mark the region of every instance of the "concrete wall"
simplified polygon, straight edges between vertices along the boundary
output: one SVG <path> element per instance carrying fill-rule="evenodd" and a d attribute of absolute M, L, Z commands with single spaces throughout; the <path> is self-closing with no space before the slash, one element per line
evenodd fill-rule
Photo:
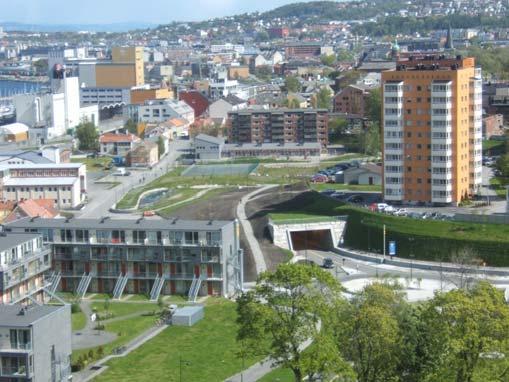
<path fill-rule="evenodd" d="M 71 352 L 71 314 L 70 305 L 67 305 L 49 315 L 35 322 L 33 326 L 33 343 L 35 382 L 51 381 L 51 350 L 53 345 L 55 347 L 56 375 L 56 381 L 62 381 L 67 380 L 65 371 L 69 364 Z M 65 375 L 61 375 L 61 371 L 63 371 Z"/>
<path fill-rule="evenodd" d="M 269 230 L 273 239 L 274 245 L 286 249 L 293 250 L 291 236 L 290 232 L 296 232 L 320 230 L 331 230 L 331 235 L 334 246 L 339 246 L 342 240 L 346 226 L 346 220 L 340 219 L 342 220 L 332 220 L 328 222 L 310 223 L 280 224 L 274 224 L 273 222 L 269 222 Z"/>

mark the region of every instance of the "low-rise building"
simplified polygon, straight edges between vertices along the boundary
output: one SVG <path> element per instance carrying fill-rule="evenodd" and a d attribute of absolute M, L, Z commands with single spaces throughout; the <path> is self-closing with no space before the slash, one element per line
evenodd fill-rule
<path fill-rule="evenodd" d="M 126 157 L 126 162 L 129 167 L 151 167 L 158 163 L 159 157 L 158 144 L 145 140 L 143 144 L 139 145 L 129 152 Z"/>
<path fill-rule="evenodd" d="M 63 163 L 61 164 L 40 164 L 6 165 L 0 166 L 0 189 L 3 200 L 8 201 L 18 201 L 30 199 L 49 199 L 54 201 L 55 205 L 59 208 L 73 208 L 85 202 L 87 190 L 86 175 L 86 166 L 80 163 Z"/>
<path fill-rule="evenodd" d="M 0 378 L 5 381 L 58 382 L 67 382 L 72 378 L 70 360 L 72 351 L 71 344 L 71 312 L 70 305 L 34 305 L 25 307 L 18 305 L 1 305 L 0 310 Z"/>
<path fill-rule="evenodd" d="M 195 119 L 195 110 L 185 102 L 167 99 L 165 100 L 153 100 L 147 101 L 142 105 L 138 105 L 137 108 L 136 114 L 133 119 L 140 122 L 149 123 L 160 123 L 172 118 L 183 118 L 189 121 L 189 123 L 193 123 Z"/>
<path fill-rule="evenodd" d="M 139 143 L 141 142 L 141 139 L 135 135 L 130 133 L 107 133 L 100 136 L 99 140 L 100 146 L 100 150 L 101 154 L 105 155 L 124 156 L 130 151 Z"/>
<path fill-rule="evenodd" d="M 31 233 L 7 234 L 3 233 L 0 237 L 0 304 L 28 303 L 28 299 L 40 302 L 44 302 L 44 289 L 47 283 L 44 278 L 44 273 L 50 269 L 51 265 L 50 248 L 42 242 L 42 238 L 39 234 Z"/>
<path fill-rule="evenodd" d="M 193 145 L 196 160 L 217 160 L 222 158 L 222 150 L 225 143 L 223 138 L 215 137 L 204 134 L 199 134 L 194 138 Z"/>
<path fill-rule="evenodd" d="M 505 132 L 504 127 L 504 116 L 501 114 L 493 114 L 495 115 L 490 115 L 483 117 L 482 121 L 483 129 L 483 139 L 489 139 L 494 136 L 503 136 Z"/>

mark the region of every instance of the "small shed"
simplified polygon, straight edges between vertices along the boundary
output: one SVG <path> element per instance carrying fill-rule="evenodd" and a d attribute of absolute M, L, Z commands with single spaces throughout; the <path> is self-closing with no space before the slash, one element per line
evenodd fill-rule
<path fill-rule="evenodd" d="M 203 319 L 204 315 L 204 306 L 187 306 L 182 308 L 178 308 L 175 312 L 172 317 L 172 324 L 178 326 L 192 326 L 202 319 Z"/>

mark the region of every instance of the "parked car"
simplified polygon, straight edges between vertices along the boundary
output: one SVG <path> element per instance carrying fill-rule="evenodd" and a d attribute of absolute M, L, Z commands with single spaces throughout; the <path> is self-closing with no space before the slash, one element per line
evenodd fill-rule
<path fill-rule="evenodd" d="M 330 269 L 334 268 L 334 264 L 332 259 L 330 258 L 326 258 L 322 260 L 324 261 L 323 262 L 322 267 L 326 269 Z"/>
<path fill-rule="evenodd" d="M 377 204 L 376 205 L 376 210 L 380 212 L 384 211 L 387 207 L 388 207 L 390 206 L 386 203 L 379 203 Z"/>
<path fill-rule="evenodd" d="M 331 197 L 336 198 L 342 198 L 346 196 L 345 192 L 339 191 L 337 191 L 330 195 Z"/>
<path fill-rule="evenodd" d="M 394 215 L 399 216 L 407 216 L 408 214 L 408 210 L 404 208 L 400 208 L 402 209 L 398 209 L 394 214 Z"/>
<path fill-rule="evenodd" d="M 384 213 L 390 214 L 394 214 L 397 210 L 395 207 L 388 205 L 390 206 L 385 207 L 383 210 Z"/>
<path fill-rule="evenodd" d="M 352 203 L 363 203 L 365 198 L 359 195 L 352 195 L 346 199 L 347 202 Z"/>
<path fill-rule="evenodd" d="M 333 194 L 337 191 L 333 189 L 327 189 L 322 191 L 321 190 L 321 194 L 332 196 L 332 194 Z"/>
<path fill-rule="evenodd" d="M 328 182 L 328 177 L 326 175 L 320 174 L 315 174 L 311 179 L 312 182 L 315 183 L 324 183 Z"/>

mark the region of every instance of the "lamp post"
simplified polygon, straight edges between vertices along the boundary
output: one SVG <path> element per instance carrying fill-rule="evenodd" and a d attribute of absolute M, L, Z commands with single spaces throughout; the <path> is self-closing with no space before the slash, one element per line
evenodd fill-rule
<path fill-rule="evenodd" d="M 410 243 L 410 251 L 409 255 L 410 259 L 410 279 L 413 280 L 413 250 L 412 252 L 414 238 L 412 237 L 411 237 L 408 239 Z"/>
<path fill-rule="evenodd" d="M 190 364 L 190 362 L 183 360 L 181 356 L 179 356 L 179 382 L 182 382 L 182 366 L 189 366 Z"/>

